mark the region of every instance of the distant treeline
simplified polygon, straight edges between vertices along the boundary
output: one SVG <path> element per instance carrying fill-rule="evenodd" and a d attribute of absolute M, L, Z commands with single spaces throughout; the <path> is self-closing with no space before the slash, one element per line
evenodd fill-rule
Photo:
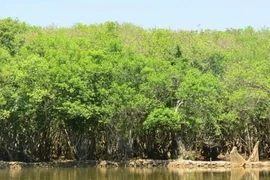
<path fill-rule="evenodd" d="M 181 30 L 177 31 L 156 28 L 147 29 L 127 23 L 110 22 L 90 25 L 77 24 L 70 28 L 56 27 L 34 27 L 15 19 L 7 18 L 0 21 L 0 160 L 44 161 L 63 158 L 80 160 L 93 159 L 118 159 L 138 157 L 143 158 L 175 158 L 185 154 L 185 151 L 196 151 L 203 143 L 216 144 L 224 154 L 236 145 L 241 153 L 250 153 L 256 141 L 260 140 L 260 155 L 266 158 L 270 155 L 270 30 L 266 28 L 255 30 L 251 27 L 241 29 L 186 31 Z"/>

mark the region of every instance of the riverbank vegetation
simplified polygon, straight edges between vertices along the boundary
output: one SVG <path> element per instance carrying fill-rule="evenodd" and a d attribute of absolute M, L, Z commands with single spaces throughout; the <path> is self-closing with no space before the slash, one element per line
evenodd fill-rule
<path fill-rule="evenodd" d="M 1 160 L 46 161 L 57 159 L 75 159 L 79 160 L 145 158 L 161 159 L 174 158 L 199 149 L 203 143 L 214 144 L 219 147 L 220 152 L 225 153 L 231 150 L 235 144 L 241 153 L 250 154 L 256 141 L 260 141 L 260 155 L 267 159 L 270 155 L 270 31 L 267 27 L 256 31 L 251 27 L 241 29 L 185 31 L 153 28 L 147 29 L 127 23 L 110 22 L 90 25 L 78 24 L 68 28 L 51 26 L 47 27 L 35 27 L 14 19 L 7 18 L 0 20 L 0 154 Z"/>

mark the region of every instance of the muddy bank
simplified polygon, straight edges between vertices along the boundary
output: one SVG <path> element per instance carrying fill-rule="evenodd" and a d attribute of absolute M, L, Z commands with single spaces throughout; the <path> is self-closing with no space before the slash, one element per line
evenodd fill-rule
<path fill-rule="evenodd" d="M 110 168 L 123 167 L 146 168 L 158 167 L 177 168 L 184 168 L 193 169 L 191 168 L 209 169 L 222 168 L 227 169 L 231 168 L 231 163 L 228 161 L 201 161 L 179 160 L 159 160 L 139 159 L 134 160 L 124 161 L 119 162 L 113 161 L 67 161 L 45 162 L 35 162 L 31 163 L 21 162 L 12 162 L 0 161 L 0 169 L 10 169 L 33 168 L 65 168 L 88 167 L 105 167 Z M 258 162 L 249 162 L 244 165 L 245 168 L 270 168 L 270 161 L 262 161 Z"/>

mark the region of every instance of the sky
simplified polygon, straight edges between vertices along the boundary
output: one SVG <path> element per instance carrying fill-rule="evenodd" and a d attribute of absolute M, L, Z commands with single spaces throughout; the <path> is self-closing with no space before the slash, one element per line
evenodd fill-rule
<path fill-rule="evenodd" d="M 42 26 L 46 26 L 55 25 L 59 27 L 69 27 L 77 23 L 90 24 L 103 23 L 107 21 L 115 21 L 121 23 L 126 22 L 141 26 L 145 28 L 164 28 L 176 30 L 198 30 L 202 29 L 221 30 L 225 30 L 229 28 L 243 28 L 250 26 L 256 29 L 266 28 L 270 27 L 270 0 L 128 0 L 51 0 L 1 0 L 0 11 L 0 19 L 9 17 L 16 18 L 31 25 Z"/>

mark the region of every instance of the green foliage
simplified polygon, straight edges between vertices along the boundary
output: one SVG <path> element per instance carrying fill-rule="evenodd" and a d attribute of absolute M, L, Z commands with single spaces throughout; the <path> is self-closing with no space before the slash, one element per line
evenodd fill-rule
<path fill-rule="evenodd" d="M 268 29 L 255 30 L 250 27 L 243 29 L 229 29 L 225 31 L 202 30 L 198 31 L 173 31 L 165 29 L 146 29 L 127 23 L 108 22 L 103 24 L 88 25 L 78 24 L 70 28 L 46 27 L 31 27 L 20 21 L 9 18 L 0 20 L 0 124 L 1 128 L 0 137 L 1 146 L 9 152 L 10 159 L 21 160 L 21 154 L 30 161 L 39 160 L 49 160 L 63 156 L 67 158 L 89 159 L 141 157 L 166 158 L 169 151 L 174 152 L 179 150 L 174 144 L 179 136 L 188 150 L 195 150 L 196 146 L 203 142 L 214 141 L 226 150 L 228 144 L 238 143 L 245 152 L 250 152 L 253 141 L 260 139 L 263 145 L 269 144 L 270 84 L 269 44 L 270 33 Z M 270 148 L 266 146 L 262 151 L 266 157 L 270 153 Z M 187 158 L 194 159 L 187 153 Z"/>
<path fill-rule="evenodd" d="M 175 130 L 180 129 L 180 117 L 172 110 L 168 108 L 156 108 L 151 112 L 143 124 L 146 129 L 161 130 Z"/>
<path fill-rule="evenodd" d="M 5 18 L 7 19 L 1 19 L 0 22 L 0 47 L 4 47 L 5 48 L 9 51 L 11 55 L 15 55 L 15 54 L 23 44 L 23 39 L 19 36 L 27 30 L 27 27 L 25 23 L 22 23 L 17 20 L 14 20 L 10 18 Z"/>

